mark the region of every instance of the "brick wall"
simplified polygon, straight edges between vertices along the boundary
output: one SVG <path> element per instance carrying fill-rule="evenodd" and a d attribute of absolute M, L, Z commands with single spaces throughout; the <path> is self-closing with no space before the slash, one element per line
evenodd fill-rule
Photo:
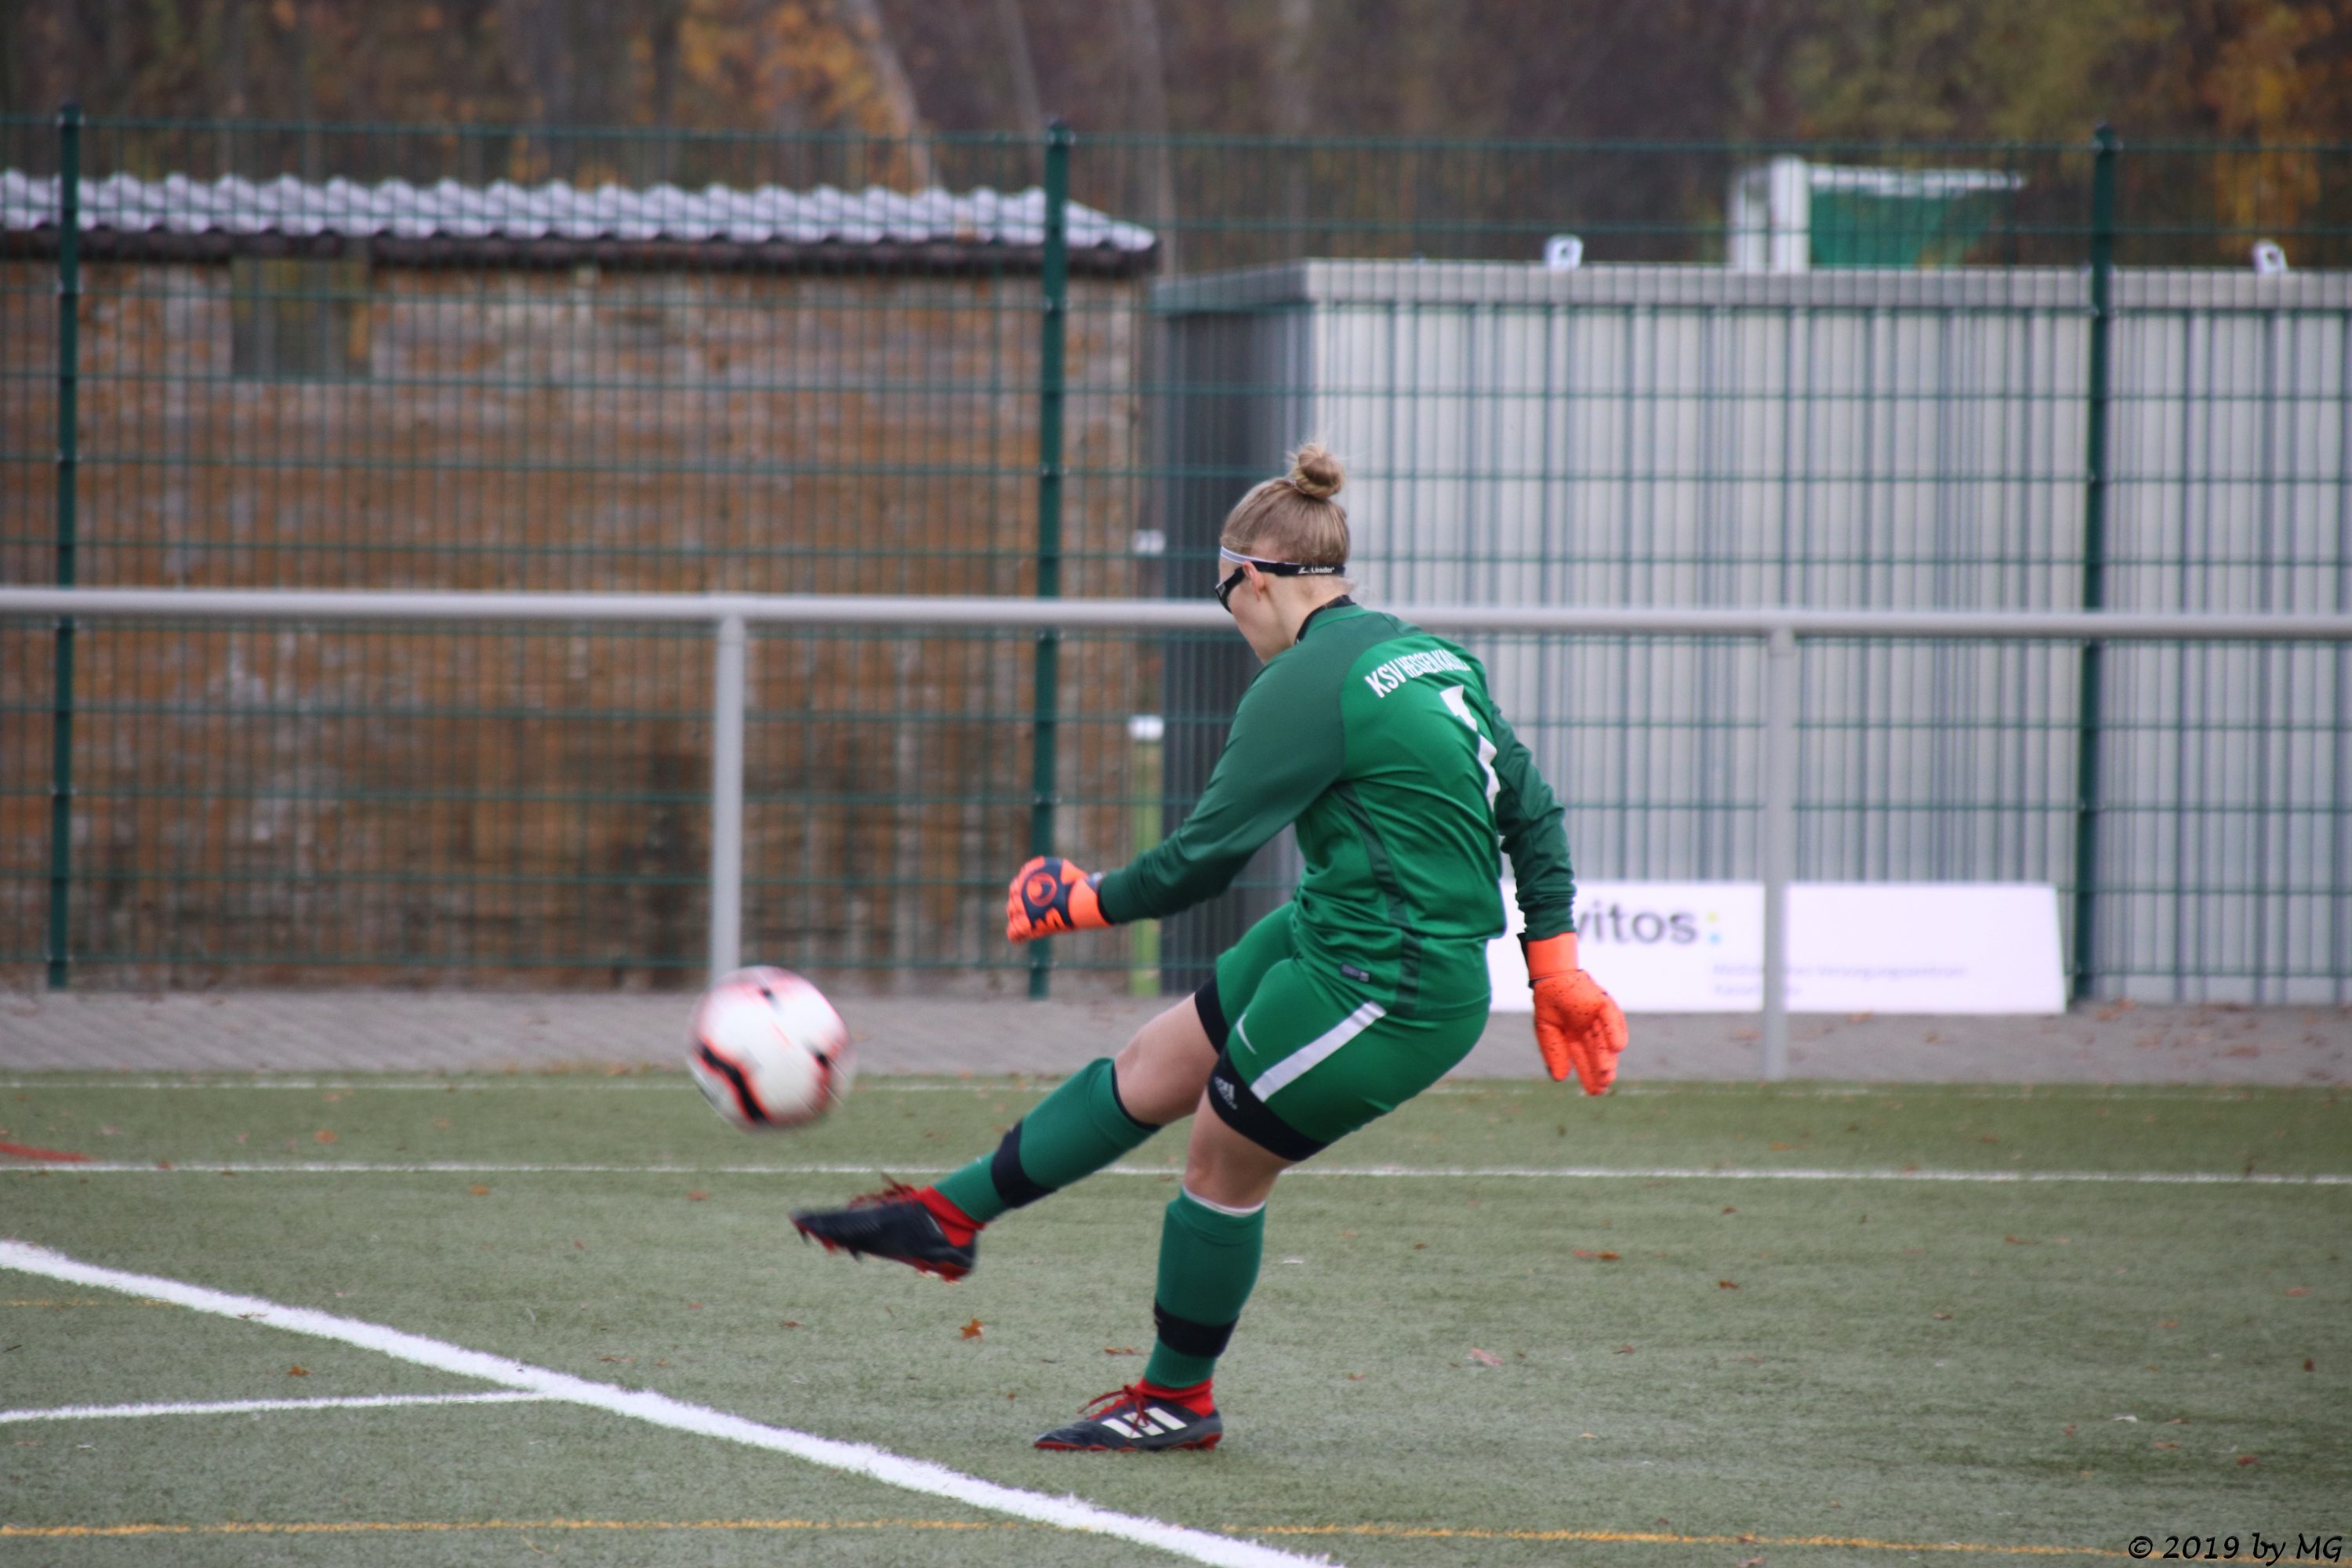
<path fill-rule="evenodd" d="M 264 308 L 226 265 L 119 263 L 87 268 L 81 342 L 80 580 L 84 584 L 1020 594 L 1034 587 L 1036 278 L 375 268 L 366 287 L 361 379 L 246 376 L 232 347 L 239 311 Z M 313 629 L 85 628 L 76 674 L 74 945 L 89 984 L 691 979 L 703 950 L 709 648 L 699 635 L 561 628 Z M 819 970 L 996 964 L 986 894 L 1026 849 L 1029 639 L 961 636 L 757 638 L 747 827 L 747 951 Z M 1137 442 L 1131 282 L 1077 279 L 1070 324 L 1066 593 L 1133 593 L 1127 480 Z M 0 643 L 0 952 L 20 976 L 38 956 L 47 911 L 49 633 L 19 624 Z M 53 571 L 54 337 L 12 331 L 0 345 L 0 575 L 40 583 Z M 1126 718 L 1157 686 L 1124 643 L 1069 649 L 1062 791 L 1073 837 L 1125 841 Z M 0 262 L 0 299 L 30 300 L 54 279 L 47 261 Z"/>

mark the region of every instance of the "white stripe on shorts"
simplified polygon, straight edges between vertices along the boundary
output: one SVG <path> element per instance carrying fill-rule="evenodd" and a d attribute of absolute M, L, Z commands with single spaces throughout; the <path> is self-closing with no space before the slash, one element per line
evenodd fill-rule
<path fill-rule="evenodd" d="M 1307 1072 L 1386 1015 L 1384 1007 L 1368 1000 L 1324 1034 L 1272 1066 L 1249 1085 L 1260 1100 L 1265 1100 Z"/>

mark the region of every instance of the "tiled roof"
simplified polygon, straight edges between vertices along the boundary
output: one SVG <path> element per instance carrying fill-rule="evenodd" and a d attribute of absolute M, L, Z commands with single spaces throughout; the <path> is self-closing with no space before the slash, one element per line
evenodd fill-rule
<path fill-rule="evenodd" d="M 1037 247 L 1044 242 L 1045 195 L 1036 188 L 1019 193 L 816 189 L 813 190 L 650 187 L 492 184 L 306 182 L 287 175 L 259 184 L 233 176 L 205 183 L 175 174 L 156 181 L 119 174 L 81 183 L 79 200 L 82 228 L 137 234 L 589 241 L 867 246 L 910 245 Z M 22 232 L 58 226 L 58 180 L 0 170 L 0 230 Z M 1153 248 L 1152 232 L 1074 203 L 1067 207 L 1070 247 L 1140 254 Z"/>

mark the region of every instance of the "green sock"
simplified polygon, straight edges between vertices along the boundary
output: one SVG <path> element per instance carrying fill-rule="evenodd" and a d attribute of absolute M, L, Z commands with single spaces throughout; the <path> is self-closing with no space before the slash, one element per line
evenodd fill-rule
<path fill-rule="evenodd" d="M 1144 1373 L 1145 1381 L 1163 1388 L 1184 1388 L 1209 1379 L 1255 1284 L 1263 1253 L 1265 1205 L 1238 1215 L 1210 1206 L 1183 1191 L 1165 1210 L 1155 1304 L 1158 1338 Z"/>
<path fill-rule="evenodd" d="M 976 1221 L 985 1224 L 1010 1209 L 1027 1205 L 1099 1169 L 1139 1146 L 1159 1129 L 1137 1121 L 1122 1106 L 1116 1089 L 1114 1063 L 1108 1058 L 1095 1060 L 1062 1084 L 1008 1132 L 993 1154 L 977 1159 L 934 1184 L 938 1192 Z"/>

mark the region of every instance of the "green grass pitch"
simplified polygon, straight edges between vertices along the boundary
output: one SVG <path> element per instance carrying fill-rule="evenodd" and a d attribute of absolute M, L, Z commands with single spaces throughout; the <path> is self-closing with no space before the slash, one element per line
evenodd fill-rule
<path fill-rule="evenodd" d="M 2132 1537 L 2211 1536 L 2313 1542 L 2352 1531 L 2352 1109 L 2328 1092 L 1635 1085 L 1601 1102 L 1542 1084 L 1448 1085 L 1286 1178 L 1274 1199 L 1264 1275 L 1218 1380 L 1230 1435 L 1215 1453 L 1118 1458 L 1034 1452 L 1028 1439 L 1142 1365 L 1160 1221 L 1184 1134 L 989 1230 L 974 1278 L 956 1287 L 798 1244 L 783 1214 L 984 1152 L 1040 1091 L 1016 1080 L 868 1080 L 828 1123 L 795 1135 L 747 1137 L 716 1121 L 680 1076 L 126 1081 L 59 1074 L 0 1088 L 0 1142 L 89 1155 L 82 1167 L 0 1158 L 0 1235 L 103 1266 L 299 1306 L 946 1466 L 984 1479 L 1353 1564 L 1819 1564 L 2122 1555 Z M 480 1393 L 487 1385 L 358 1347 L 0 1269 L 0 1565 L 704 1563 L 1062 1564 L 1181 1560 L 572 1404 L 473 1404 L 27 1420 L 50 1407 Z M 2213 1181 L 1937 1179 L 2206 1174 Z"/>

